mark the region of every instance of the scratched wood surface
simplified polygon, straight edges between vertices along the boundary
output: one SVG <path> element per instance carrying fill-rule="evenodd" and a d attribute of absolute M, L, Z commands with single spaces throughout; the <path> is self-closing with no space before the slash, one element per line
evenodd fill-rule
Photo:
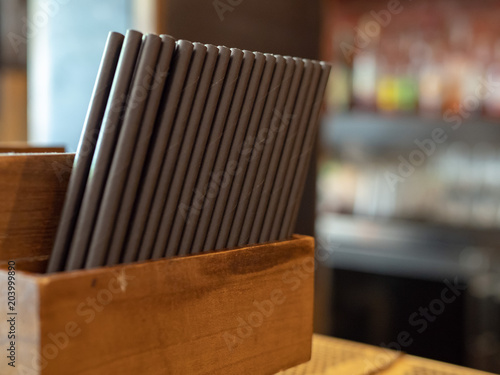
<path fill-rule="evenodd" d="M 31 318 L 19 332 L 19 366 L 31 369 L 30 374 L 42 375 L 63 374 L 82 375 L 135 374 L 272 374 L 307 361 L 310 357 L 313 323 L 314 242 L 310 237 L 296 236 L 291 240 L 192 256 L 48 275 L 37 275 L 18 272 L 17 277 L 22 289 L 18 293 L 24 297 L 17 307 L 20 315 Z M 41 362 L 41 368 L 32 369 L 37 357 Z M 4 306 L 0 303 L 0 315 L 5 316 Z M 4 271 L 0 271 L 0 279 L 5 278 Z"/>
<path fill-rule="evenodd" d="M 39 257 L 47 257 L 51 250 L 73 162 L 74 154 L 0 154 L 0 263 L 10 259 L 17 259 Z"/>

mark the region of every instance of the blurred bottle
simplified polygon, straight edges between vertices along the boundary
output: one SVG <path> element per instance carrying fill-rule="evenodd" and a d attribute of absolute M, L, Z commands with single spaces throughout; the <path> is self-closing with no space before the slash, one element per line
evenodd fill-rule
<path fill-rule="evenodd" d="M 352 45 L 353 41 L 352 33 L 348 28 L 343 28 L 333 35 L 333 42 L 334 58 L 325 97 L 328 110 L 336 112 L 343 112 L 348 110 L 351 104 L 352 88 L 352 74 L 348 56 L 344 55 L 342 48 L 347 45 Z"/>
<path fill-rule="evenodd" d="M 442 214 L 442 220 L 450 224 L 457 225 L 465 225 L 469 224 L 472 201 L 472 193 L 473 184 L 470 178 L 471 166 L 471 153 L 469 145 L 463 142 L 456 142 L 452 143 L 447 149 L 441 164 L 442 177 L 445 181 L 447 188 L 443 206 L 439 205 L 435 208 L 440 211 L 441 207 L 443 208 Z"/>
<path fill-rule="evenodd" d="M 481 79 L 484 77 L 485 69 L 487 62 L 491 60 L 490 55 L 490 47 L 489 42 L 485 36 L 480 34 L 475 37 L 473 44 L 468 46 L 462 51 L 463 61 L 461 76 L 461 110 L 468 118 L 480 116 L 483 111 L 484 101 L 484 95 L 478 95 L 478 89 L 481 83 Z"/>
<path fill-rule="evenodd" d="M 443 105 L 443 85 L 442 66 L 431 60 L 425 63 L 422 67 L 419 74 L 419 84 L 418 88 L 419 104 L 419 109 L 422 115 L 435 117 L 440 115 Z"/>
<path fill-rule="evenodd" d="M 381 46 L 377 56 L 377 63 L 379 68 L 377 72 L 376 89 L 376 99 L 377 109 L 381 112 L 395 112 L 398 108 L 398 80 L 396 75 L 397 55 L 397 51 L 395 47 L 396 43 L 396 38 L 391 35 L 388 35 L 381 40 Z"/>
<path fill-rule="evenodd" d="M 473 185 L 472 192 L 472 208 L 470 225 L 474 226 L 485 227 L 492 227 L 496 225 L 496 216 L 498 209 L 498 202 L 496 194 L 494 194 L 494 190 L 500 187 L 495 185 L 499 178 L 494 175 L 499 171 L 496 167 L 496 150 L 492 145 L 486 144 L 476 144 L 472 151 L 472 163 L 469 178 Z"/>
<path fill-rule="evenodd" d="M 468 93 L 463 90 L 468 88 L 469 72 L 470 66 L 474 64 L 470 62 L 473 43 L 473 31 L 471 25 L 471 19 L 461 12 L 457 8 L 448 19 L 449 25 L 448 31 L 447 50 L 445 57 L 444 65 L 446 77 L 445 81 L 444 92 L 443 112 L 459 113 L 464 117 L 470 117 L 470 113 L 477 109 L 477 105 L 467 106 L 467 112 L 464 107 Z"/>
<path fill-rule="evenodd" d="M 407 112 L 412 113 L 417 109 L 418 91 L 416 81 L 412 74 L 411 73 L 407 74 L 409 75 L 399 78 L 398 87 L 398 110 L 402 112 Z"/>
<path fill-rule="evenodd" d="M 443 113 L 460 113 L 463 95 L 462 90 L 462 85 L 461 83 L 464 70 L 464 63 L 463 58 L 460 53 L 456 53 L 455 51 L 449 51 L 443 65 L 443 72 L 445 75 L 443 85 L 443 96 L 442 109 Z"/>
<path fill-rule="evenodd" d="M 493 117 L 500 117 L 500 38 L 495 42 L 494 49 L 493 58 L 486 70 L 486 73 L 484 79 L 488 82 L 493 82 L 488 88 L 484 99 L 484 103 L 485 115 Z"/>
<path fill-rule="evenodd" d="M 422 36 L 409 48 L 410 59 L 418 71 L 418 101 L 420 114 L 426 117 L 436 117 L 441 115 L 443 105 L 444 87 L 443 57 L 444 51 L 442 43 L 439 38 L 434 38 L 431 44 L 428 39 Z"/>
<path fill-rule="evenodd" d="M 394 75 L 387 71 L 382 74 L 381 75 L 377 82 L 377 107 L 379 111 L 384 112 L 395 112 L 398 108 L 398 98 L 399 84 L 398 79 Z"/>
<path fill-rule="evenodd" d="M 353 61 L 352 82 L 353 96 L 354 106 L 359 109 L 364 109 L 373 110 L 375 106 L 377 70 L 377 63 L 374 51 L 372 50 L 362 52 L 355 57 Z"/>
<path fill-rule="evenodd" d="M 370 18 L 365 16 L 360 18 L 357 30 L 371 30 L 370 34 L 365 33 L 365 39 L 363 44 L 358 47 L 359 51 L 353 59 L 352 76 L 352 85 L 354 106 L 359 109 L 370 110 L 374 110 L 376 102 L 376 92 L 377 76 L 379 68 L 377 58 L 378 53 L 380 46 L 381 32 L 380 27 L 372 31 L 368 25 L 374 25 Z"/>
<path fill-rule="evenodd" d="M 411 113 L 416 111 L 418 100 L 417 79 L 416 81 L 417 73 L 416 75 L 417 70 L 413 64 L 410 55 L 410 50 L 411 46 L 415 41 L 415 36 L 410 32 L 400 33 L 398 47 L 398 53 L 396 62 L 397 96 L 397 111 L 405 113 Z"/>
<path fill-rule="evenodd" d="M 351 79 L 348 67 L 336 61 L 332 66 L 331 72 L 325 97 L 328 110 L 336 112 L 344 112 L 348 110 L 350 106 L 351 90 Z"/>

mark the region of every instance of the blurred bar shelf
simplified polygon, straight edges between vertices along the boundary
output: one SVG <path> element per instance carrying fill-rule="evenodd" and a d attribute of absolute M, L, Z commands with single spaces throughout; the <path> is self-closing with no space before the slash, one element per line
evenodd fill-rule
<path fill-rule="evenodd" d="M 317 236 L 317 243 L 320 249 L 327 250 L 331 256 L 327 256 L 326 265 L 335 268 L 395 276 L 419 278 L 438 281 L 452 277 L 457 277 L 466 280 L 488 269 L 500 272 L 500 245 L 498 241 L 498 230 L 490 229 L 482 229 L 398 220 L 386 220 L 382 218 L 359 217 L 351 215 L 342 215 L 330 213 L 318 214 L 316 226 Z"/>
<path fill-rule="evenodd" d="M 469 143 L 487 143 L 500 144 L 500 120 L 471 115 L 468 119 L 463 120 L 462 125 L 455 130 L 451 127 L 456 123 L 453 121 L 447 122 L 442 118 L 427 118 L 415 115 L 396 114 L 392 115 L 359 111 L 330 114 L 324 117 L 321 129 L 321 138 L 327 147 L 338 148 L 343 148 L 354 145 L 375 151 L 391 149 L 399 150 L 417 147 L 413 144 L 416 139 L 422 140 L 426 138 L 431 138 L 432 130 L 439 127 L 444 129 L 449 137 L 445 143 L 452 141 L 463 141 Z"/>

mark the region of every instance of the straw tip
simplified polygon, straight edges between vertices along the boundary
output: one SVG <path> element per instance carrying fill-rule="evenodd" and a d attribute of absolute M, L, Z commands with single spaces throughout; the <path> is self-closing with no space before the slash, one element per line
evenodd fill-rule
<path fill-rule="evenodd" d="M 136 30 L 132 29 L 128 29 L 126 32 L 127 37 L 129 35 L 143 36 L 143 33 L 140 32 Z"/>
<path fill-rule="evenodd" d="M 267 60 L 266 56 L 262 53 L 258 52 L 253 52 L 253 53 L 255 56 L 256 61 L 260 62 L 261 61 L 265 61 L 263 60 L 267 61 Z"/>
<path fill-rule="evenodd" d="M 218 48 L 220 56 L 225 58 L 229 56 L 231 53 L 231 49 L 225 46 L 219 46 L 216 48 Z"/>
<path fill-rule="evenodd" d="M 243 57 L 244 54 L 242 50 L 237 48 L 233 48 L 229 49 L 231 50 L 231 55 L 234 56 Z"/>

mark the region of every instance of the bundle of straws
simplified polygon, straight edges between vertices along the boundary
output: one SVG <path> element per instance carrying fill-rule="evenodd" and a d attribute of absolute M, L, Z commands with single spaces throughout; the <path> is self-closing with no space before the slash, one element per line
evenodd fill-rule
<path fill-rule="evenodd" d="M 49 263 L 48 272 L 71 270 L 190 254 L 291 238 L 316 134 L 319 113 L 331 66 L 322 62 L 178 40 L 166 35 L 144 35 L 130 29 L 125 36 L 113 32 L 109 34 L 74 164 L 53 251 Z"/>

